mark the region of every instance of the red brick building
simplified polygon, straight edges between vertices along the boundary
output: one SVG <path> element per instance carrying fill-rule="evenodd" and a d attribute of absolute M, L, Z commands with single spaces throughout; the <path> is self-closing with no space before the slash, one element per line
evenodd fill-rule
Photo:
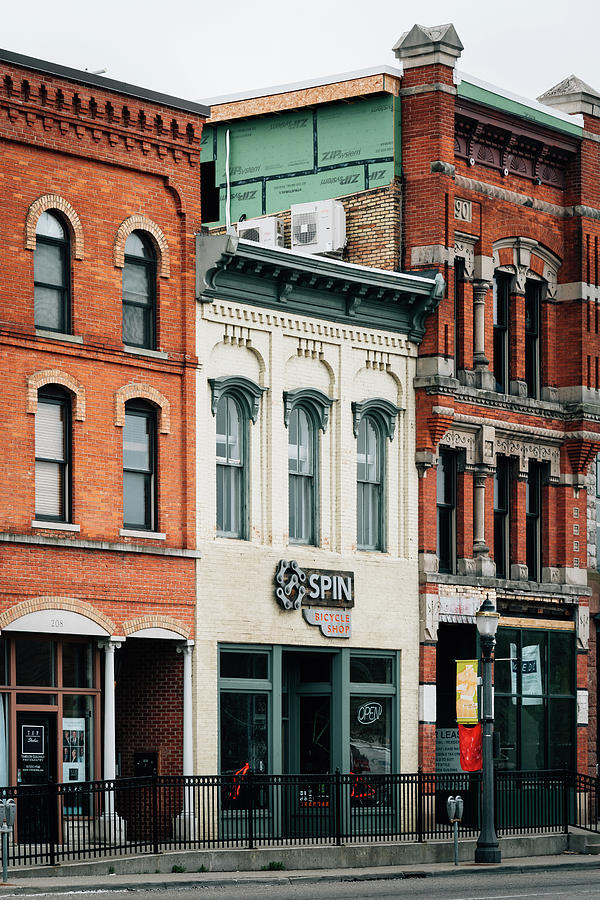
<path fill-rule="evenodd" d="M 204 223 L 223 226 L 226 189 L 224 146 L 230 144 L 231 219 L 259 232 L 264 216 L 280 218 L 286 245 L 307 240 L 295 232 L 293 203 L 334 198 L 344 204 L 346 236 L 342 259 L 401 271 L 442 272 L 448 287 L 446 297 L 428 321 L 418 363 L 416 463 L 420 476 L 419 530 L 421 628 L 420 762 L 427 769 L 439 767 L 456 765 L 455 659 L 477 656 L 475 613 L 488 593 L 500 612 L 496 670 L 496 726 L 500 734 L 500 766 L 514 769 L 568 767 L 595 772 L 597 734 L 589 726 L 588 691 L 595 691 L 595 674 L 590 665 L 586 474 L 600 444 L 598 239 L 600 235 L 600 95 L 574 77 L 564 80 L 536 102 L 515 97 L 454 70 L 463 47 L 453 26 L 413 27 L 394 47 L 402 68 L 387 67 L 211 101 L 211 118 L 203 136 Z"/>
<path fill-rule="evenodd" d="M 0 334 L 5 423 L 0 440 L 0 466 L 4 488 L 0 511 L 0 695 L 0 779 L 6 784 L 85 780 L 120 775 L 191 772 L 191 648 L 194 636 L 195 562 L 195 371 L 194 234 L 200 224 L 199 147 L 206 107 L 0 50 L 1 216 L 3 235 Z"/>

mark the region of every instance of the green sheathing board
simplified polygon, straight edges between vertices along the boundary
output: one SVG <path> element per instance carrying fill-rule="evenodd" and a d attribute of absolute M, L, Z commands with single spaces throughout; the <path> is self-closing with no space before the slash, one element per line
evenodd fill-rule
<path fill-rule="evenodd" d="M 215 187 L 219 190 L 221 218 L 215 224 L 224 224 L 226 169 L 226 131 L 230 129 L 231 219 L 236 222 L 244 212 L 247 218 L 280 212 L 289 208 L 291 204 L 333 198 L 388 184 L 401 169 L 400 99 L 383 93 L 349 103 L 326 104 L 317 108 L 261 117 L 204 127 L 202 135 L 202 162 L 215 161 Z"/>
<path fill-rule="evenodd" d="M 393 132 L 393 95 L 385 94 L 350 104 L 332 104 L 321 107 L 317 110 L 317 143 L 318 147 L 317 166 L 322 167 L 334 163 L 373 159 L 389 158 L 393 156 L 394 137 Z"/>
<path fill-rule="evenodd" d="M 562 132 L 580 137 L 583 130 L 580 126 L 558 119 L 550 113 L 547 113 L 480 87 L 463 80 L 458 86 L 458 96 L 467 99 L 487 105 L 504 112 L 512 114 L 536 123 Z"/>

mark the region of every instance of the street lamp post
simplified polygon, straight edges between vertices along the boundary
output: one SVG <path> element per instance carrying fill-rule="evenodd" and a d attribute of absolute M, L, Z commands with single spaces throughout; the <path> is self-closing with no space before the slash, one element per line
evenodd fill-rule
<path fill-rule="evenodd" d="M 494 824 L 494 772 L 493 749 L 493 708 L 492 683 L 493 651 L 499 616 L 488 594 L 476 616 L 476 622 L 482 650 L 483 674 L 483 700 L 482 704 L 483 734 L 483 784 L 482 825 L 475 852 L 475 863 L 499 863 L 502 859 Z"/>

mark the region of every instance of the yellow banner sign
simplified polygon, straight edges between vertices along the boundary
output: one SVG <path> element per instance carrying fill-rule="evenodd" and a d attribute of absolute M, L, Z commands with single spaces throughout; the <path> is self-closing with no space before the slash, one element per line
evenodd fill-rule
<path fill-rule="evenodd" d="M 457 660 L 456 695 L 456 719 L 459 724 L 475 724 L 479 721 L 477 689 L 478 675 L 478 660 Z"/>

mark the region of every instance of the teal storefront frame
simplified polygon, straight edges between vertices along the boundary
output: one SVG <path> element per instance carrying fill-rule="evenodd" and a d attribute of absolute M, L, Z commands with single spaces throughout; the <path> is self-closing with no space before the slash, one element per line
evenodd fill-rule
<path fill-rule="evenodd" d="M 380 751 L 377 765 L 395 773 L 400 770 L 400 652 L 340 647 L 303 647 L 284 645 L 223 644 L 219 646 L 219 770 L 221 774 L 232 774 L 247 763 L 257 770 L 274 774 L 296 773 L 301 768 L 299 756 L 299 706 L 302 698 L 330 697 L 330 772 L 350 772 L 357 756 L 356 737 L 351 751 L 351 715 L 352 698 L 364 698 L 365 702 L 360 708 L 371 707 L 374 715 L 389 716 L 389 764 Z M 227 745 L 231 742 L 226 719 L 233 703 L 226 695 L 250 695 L 266 698 L 266 746 L 263 753 L 262 722 L 257 730 L 252 723 L 235 723 L 234 739 L 239 741 L 239 734 L 247 733 L 252 752 L 235 757 L 235 750 Z M 306 661 L 306 667 L 323 668 L 324 658 L 330 662 L 330 681 L 290 681 L 292 672 L 302 664 L 302 656 Z M 351 668 L 355 678 L 361 667 L 358 663 L 372 661 L 381 661 L 372 668 L 389 668 L 389 682 L 351 681 Z M 255 657 L 261 657 L 260 670 L 250 671 L 248 661 Z M 255 756 L 252 761 L 244 756 Z"/>

